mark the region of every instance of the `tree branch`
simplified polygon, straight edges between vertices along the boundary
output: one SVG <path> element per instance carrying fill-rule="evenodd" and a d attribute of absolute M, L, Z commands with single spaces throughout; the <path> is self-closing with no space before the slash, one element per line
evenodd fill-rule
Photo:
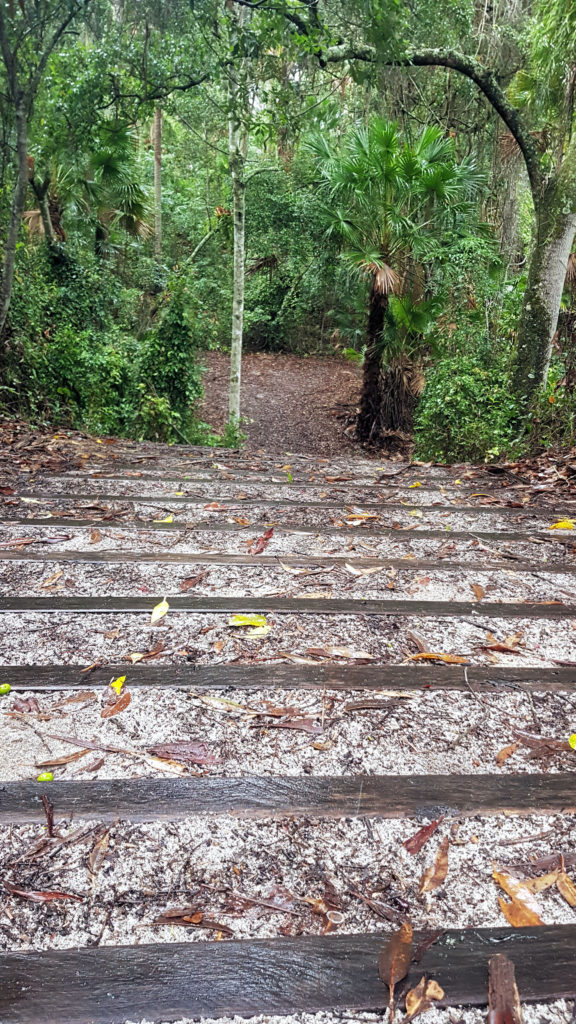
<path fill-rule="evenodd" d="M 376 50 L 369 46 L 351 47 L 341 45 L 324 50 L 323 59 L 327 62 L 353 61 L 358 60 L 388 66 L 440 66 L 455 70 L 474 82 L 504 122 L 519 146 L 524 159 L 535 205 L 540 201 L 544 182 L 540 152 L 534 139 L 524 124 L 518 111 L 508 100 L 493 71 L 487 68 L 474 58 L 449 50 L 428 49 L 417 52 L 408 52 L 406 57 L 380 61 Z"/>

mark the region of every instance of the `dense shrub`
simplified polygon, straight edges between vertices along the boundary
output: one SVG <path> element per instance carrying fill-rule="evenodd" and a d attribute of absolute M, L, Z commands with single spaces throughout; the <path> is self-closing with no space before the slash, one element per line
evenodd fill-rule
<path fill-rule="evenodd" d="M 442 359 L 429 371 L 424 391 L 416 413 L 415 440 L 415 452 L 417 458 L 442 462 L 469 460 L 493 460 L 517 448 L 518 405 L 510 390 L 510 380 L 507 368 L 500 366 L 485 367 L 468 355 Z"/>

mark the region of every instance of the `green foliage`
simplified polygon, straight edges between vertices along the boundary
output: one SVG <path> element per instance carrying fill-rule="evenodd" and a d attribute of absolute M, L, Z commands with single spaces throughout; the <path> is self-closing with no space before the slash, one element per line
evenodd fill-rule
<path fill-rule="evenodd" d="M 201 369 L 197 362 L 194 330 L 195 312 L 181 285 L 165 294 L 154 326 L 140 339 L 136 337 L 130 319 L 133 312 L 133 294 L 128 291 L 118 290 L 111 275 L 103 275 L 94 256 L 91 265 L 81 265 L 70 251 L 63 248 L 52 251 L 44 247 L 22 248 L 10 326 L 18 342 L 11 355 L 10 390 L 3 392 L 6 409 L 16 408 L 33 418 L 92 431 L 159 440 L 198 443 L 214 443 L 213 431 L 199 422 L 193 410 L 202 393 Z"/>
<path fill-rule="evenodd" d="M 462 461 L 491 461 L 518 449 L 517 439 L 519 407 L 510 390 L 510 377 L 508 368 L 502 365 L 488 366 L 480 364 L 474 357 L 462 355 L 443 359 L 429 371 L 424 391 L 416 413 L 415 432 L 415 454 L 417 458 L 441 462 Z"/>

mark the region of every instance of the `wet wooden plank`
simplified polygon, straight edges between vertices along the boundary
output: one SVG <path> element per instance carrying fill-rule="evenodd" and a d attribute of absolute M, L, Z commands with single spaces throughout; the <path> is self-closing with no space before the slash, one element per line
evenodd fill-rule
<path fill-rule="evenodd" d="M 194 815 L 206 816 L 229 815 L 244 818 L 273 819 L 297 815 L 327 818 L 362 816 L 383 818 L 494 815 L 503 813 L 534 814 L 576 813 L 576 772 L 555 774 L 414 776 L 296 777 L 233 777 L 106 779 L 49 783 L 49 796 L 57 819 L 70 817 L 103 821 L 126 819 L 131 821 L 178 820 Z M 24 781 L 0 783 L 0 823 L 42 823 L 46 817 L 41 798 L 48 784 Z"/>
<path fill-rule="evenodd" d="M 518 618 L 563 619 L 576 618 L 576 604 L 524 602 L 429 601 L 417 599 L 360 599 L 226 597 L 175 595 L 169 598 L 170 610 L 193 614 L 222 614 L 251 613 L 271 615 L 300 614 L 397 616 L 441 618 L 445 617 Z M 132 596 L 64 597 L 54 595 L 49 597 L 0 597 L 0 612 L 34 612 L 56 614 L 99 614 L 150 613 L 153 607 L 163 599 L 163 595 L 143 597 Z"/>
<path fill-rule="evenodd" d="M 473 540 L 477 538 L 508 543 L 516 542 L 527 543 L 531 541 L 542 544 L 572 545 L 576 543 L 574 535 L 557 533 L 553 536 L 546 531 L 531 530 L 531 532 L 505 530 L 495 531 L 475 530 L 465 531 L 413 527 L 409 528 L 352 526 L 344 527 L 322 527 L 290 526 L 274 524 L 274 534 L 299 535 L 312 535 L 316 537 L 348 537 L 352 539 L 363 539 L 367 537 L 383 537 L 398 539 L 414 539 Z M 211 522 L 205 521 L 188 524 L 185 520 L 169 523 L 155 522 L 151 520 L 112 518 L 89 518 L 58 516 L 45 518 L 33 517 L 29 518 L 12 515 L 0 515 L 0 525 L 9 526 L 46 528 L 50 530 L 75 527 L 85 529 L 96 528 L 167 532 L 185 532 L 190 536 L 198 532 L 235 533 L 253 537 L 255 530 L 264 529 L 264 523 L 255 523 L 246 526 L 218 521 Z"/>
<path fill-rule="evenodd" d="M 377 567 L 406 571 L 483 572 L 504 570 L 527 573 L 576 574 L 576 562 L 537 563 L 511 559 L 507 560 L 474 562 L 454 562 L 443 559 L 374 557 L 336 556 L 259 555 L 255 556 L 242 554 L 186 553 L 166 551 L 142 552 L 129 552 L 118 550 L 59 551 L 49 547 L 38 551 L 7 549 L 0 548 L 0 561 L 93 563 L 149 563 L 187 565 L 234 565 L 281 568 L 281 564 L 297 567 L 323 568 L 327 571 L 336 566 Z"/>
<path fill-rule="evenodd" d="M 130 688 L 138 686 L 190 688 L 239 689 L 367 690 L 396 689 L 411 691 L 423 689 L 477 689 L 484 692 L 508 692 L 518 687 L 532 691 L 572 691 L 576 689 L 576 665 L 550 668 L 490 666 L 426 665 L 364 665 L 330 664 L 302 665 L 287 663 L 261 665 L 224 663 L 211 666 L 177 665 L 157 661 L 133 666 L 119 663 L 83 673 L 81 665 L 0 666 L 0 682 L 8 683 L 16 690 L 59 690 L 67 688 L 87 689 L 105 686 L 122 671 L 127 677 Z"/>
<path fill-rule="evenodd" d="M 155 944 L 130 947 L 107 947 L 4 954 L 0 960 L 0 1018 L 4 1024 L 44 1024 L 48 1016 L 59 1024 L 116 1024 L 145 1018 L 155 1020 L 343 1010 L 383 1010 L 387 1002 L 387 987 L 378 980 L 377 959 L 389 933 L 313 936 L 264 940 Z M 488 961 L 502 949 L 514 965 L 520 998 L 524 1003 L 576 997 L 576 925 L 515 929 L 503 928 L 444 931 L 411 969 L 405 986 L 398 986 L 399 993 L 415 985 L 423 974 L 436 979 L 446 995 L 438 1006 L 484 1006 L 488 998 Z M 415 935 L 416 946 L 429 936 L 419 931 Z"/>
<path fill-rule="evenodd" d="M 22 496 L 40 501 L 43 506 L 52 503 L 72 503 L 76 509 L 83 503 L 149 505 L 161 508 L 177 506 L 199 506 L 203 511 L 209 499 L 204 495 L 181 495 L 148 496 L 95 493 L 89 494 L 69 494 L 65 493 L 45 494 L 39 497 L 37 491 L 22 491 Z M 477 505 L 428 503 L 415 506 L 424 513 L 436 512 L 443 513 L 481 514 L 539 518 L 544 517 L 553 521 L 566 516 L 566 507 L 558 512 L 552 505 L 510 507 L 505 505 Z M 234 510 L 264 506 L 274 509 L 328 509 L 345 511 L 347 507 L 358 504 L 348 500 L 336 501 L 321 500 L 271 499 L 263 496 L 259 498 L 224 498 L 218 501 L 218 510 Z M 408 509 L 406 502 L 362 502 L 362 510 L 368 509 L 385 513 L 389 511 L 401 511 L 406 513 Z"/>

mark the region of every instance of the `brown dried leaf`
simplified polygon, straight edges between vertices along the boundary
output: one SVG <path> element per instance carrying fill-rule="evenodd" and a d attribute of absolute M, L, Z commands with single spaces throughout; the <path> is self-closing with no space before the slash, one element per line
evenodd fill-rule
<path fill-rule="evenodd" d="M 186 592 L 201 582 L 206 575 L 206 570 L 195 576 L 191 577 L 187 577 L 180 582 L 180 589 L 182 592 Z"/>
<path fill-rule="evenodd" d="M 178 761 L 186 764 L 205 765 L 221 763 L 221 759 L 217 758 L 210 754 L 206 745 L 202 742 L 190 740 L 183 740 L 157 744 L 148 748 L 149 753 L 163 759 Z"/>
<path fill-rule="evenodd" d="M 421 652 L 417 654 L 409 656 L 409 660 L 431 660 L 439 661 L 450 664 L 470 664 L 469 659 L 465 657 L 442 653 L 426 652 Z"/>
<path fill-rule="evenodd" d="M 526 927 L 543 926 L 544 923 L 536 912 L 531 909 L 522 901 L 514 897 L 509 902 L 498 896 L 498 901 L 503 914 L 510 925 L 514 927 Z"/>
<path fill-rule="evenodd" d="M 493 873 L 493 878 L 507 894 L 511 899 L 510 903 L 499 897 L 499 904 L 505 917 L 513 927 L 536 926 L 545 924 L 540 917 L 540 907 L 533 894 L 527 889 L 522 881 L 515 878 L 506 872 L 495 869 Z"/>
<path fill-rule="evenodd" d="M 102 532 L 98 529 L 92 529 L 90 536 L 90 544 L 96 544 L 102 542 Z"/>
<path fill-rule="evenodd" d="M 378 963 L 379 979 L 389 986 L 390 992 L 389 1006 L 391 1020 L 394 1012 L 394 990 L 397 983 L 406 977 L 411 963 L 413 943 L 413 931 L 411 926 L 408 922 L 404 922 L 398 931 L 392 934 L 384 947 L 380 951 Z"/>
<path fill-rule="evenodd" d="M 356 651 L 346 647 L 334 646 L 328 647 L 318 647 L 308 648 L 306 653 L 318 657 L 334 658 L 337 657 L 352 660 L 375 660 L 373 655 L 368 652 L 360 650 Z"/>
<path fill-rule="evenodd" d="M 444 882 L 447 876 L 448 870 L 448 860 L 450 841 L 447 836 L 442 840 L 438 850 L 434 864 L 425 871 L 420 881 L 419 892 L 421 895 L 425 892 L 431 891 L 441 886 Z"/>
<path fill-rule="evenodd" d="M 471 588 L 475 596 L 477 601 L 480 602 L 484 598 L 485 594 L 485 588 L 478 584 L 471 584 Z"/>
<path fill-rule="evenodd" d="M 564 899 L 568 902 L 571 907 L 576 907 L 576 886 L 572 879 L 562 870 L 558 875 L 556 882 L 557 887 Z"/>
<path fill-rule="evenodd" d="M 424 845 L 435 832 L 443 819 L 441 816 L 439 819 L 434 820 L 428 825 L 422 827 L 410 838 L 403 842 L 403 845 L 410 854 L 415 855 L 420 852 Z"/>
<path fill-rule="evenodd" d="M 52 586 L 63 576 L 63 570 L 59 570 L 53 574 L 41 583 L 40 586 L 41 589 L 46 589 Z"/>
<path fill-rule="evenodd" d="M 75 762 L 90 753 L 90 749 L 84 749 L 66 756 L 59 758 L 54 758 L 47 761 L 35 763 L 37 768 L 46 768 L 64 765 Z"/>
<path fill-rule="evenodd" d="M 263 552 L 268 545 L 274 533 L 274 528 L 272 527 L 266 531 L 252 543 L 248 549 L 248 552 L 253 555 Z"/>
<path fill-rule="evenodd" d="M 120 696 L 118 700 L 114 704 L 105 706 L 101 712 L 101 718 L 106 719 L 114 716 L 126 709 L 129 705 L 131 701 L 131 696 L 129 692 L 125 691 Z"/>
<path fill-rule="evenodd" d="M 406 1006 L 407 1020 L 412 1020 L 415 1016 L 428 1010 L 432 1007 L 432 1000 L 439 1000 L 444 998 L 444 991 L 434 979 L 427 980 L 425 974 L 416 987 L 408 992 L 406 996 Z"/>
<path fill-rule="evenodd" d="M 12 894 L 33 902 L 42 903 L 52 902 L 58 900 L 69 900 L 82 901 L 84 897 L 77 895 L 59 891 L 24 890 L 6 883 L 4 883 L 7 890 Z"/>
<path fill-rule="evenodd" d="M 107 854 L 110 840 L 110 831 L 106 831 L 96 842 L 90 854 L 88 861 L 89 868 L 92 874 L 96 874 L 102 865 Z"/>
<path fill-rule="evenodd" d="M 519 746 L 518 742 L 514 742 L 499 751 L 496 757 L 496 764 L 501 767 L 505 762 L 509 758 L 515 753 Z"/>
<path fill-rule="evenodd" d="M 227 926 L 219 922 L 204 917 L 203 913 L 192 908 L 183 908 L 181 909 L 172 909 L 166 911 L 152 922 L 153 925 L 178 925 L 186 927 L 199 927 L 221 932 L 226 935 L 233 936 L 233 931 Z"/>

